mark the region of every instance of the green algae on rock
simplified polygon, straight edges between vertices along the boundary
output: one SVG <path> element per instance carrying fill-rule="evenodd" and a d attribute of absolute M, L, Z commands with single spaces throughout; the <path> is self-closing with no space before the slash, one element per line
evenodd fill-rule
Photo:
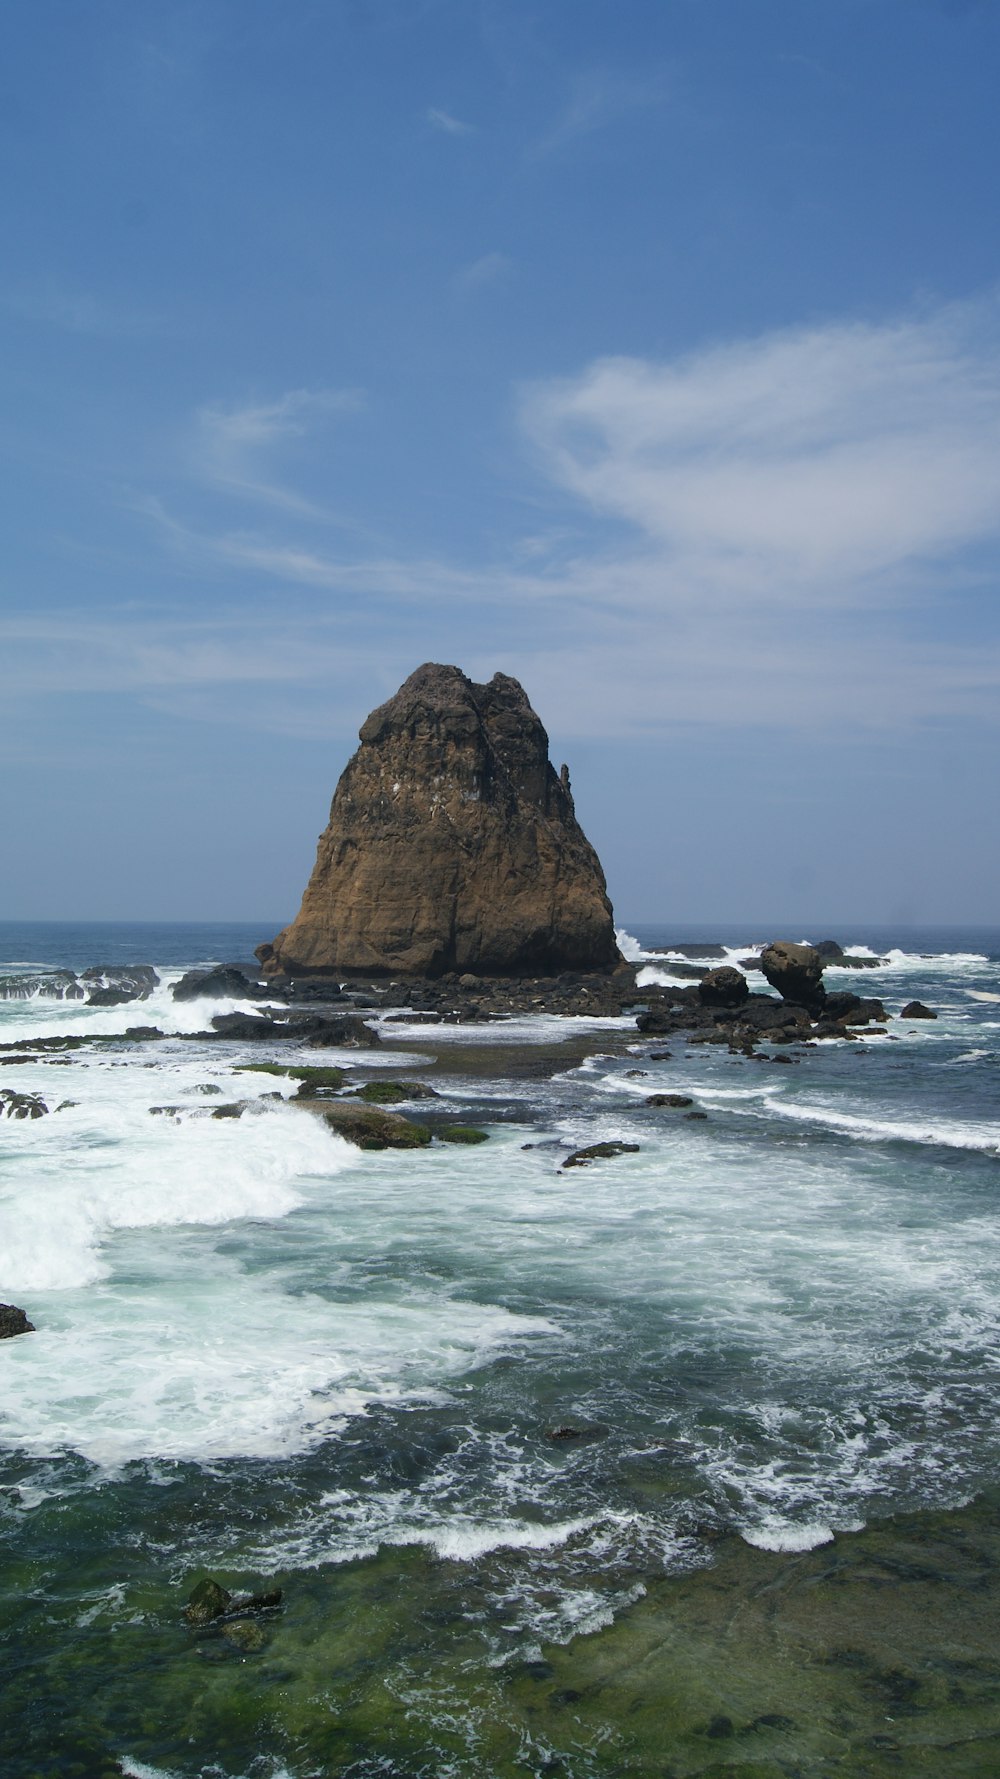
<path fill-rule="evenodd" d="M 309 1111 L 319 1113 L 333 1130 L 350 1142 L 365 1150 L 382 1150 L 387 1148 L 410 1149 L 428 1146 L 431 1140 L 430 1129 L 414 1123 L 400 1115 L 377 1107 L 319 1099 L 313 1100 L 297 1098 L 295 1103 Z"/>

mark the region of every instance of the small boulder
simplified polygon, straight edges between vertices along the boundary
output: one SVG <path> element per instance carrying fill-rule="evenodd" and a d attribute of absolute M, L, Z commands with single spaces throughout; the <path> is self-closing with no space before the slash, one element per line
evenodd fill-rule
<path fill-rule="evenodd" d="M 694 1103 L 693 1097 L 675 1093 L 659 1093 L 647 1097 L 644 1102 L 646 1106 L 653 1107 L 686 1108 L 691 1107 Z"/>
<path fill-rule="evenodd" d="M 709 971 L 700 981 L 698 989 L 699 1000 L 704 1006 L 731 1008 L 741 1006 L 749 997 L 749 987 L 745 978 L 740 971 L 729 966 L 724 966 Z"/>
<path fill-rule="evenodd" d="M 35 1326 L 30 1321 L 24 1311 L 16 1306 L 8 1304 L 0 1304 L 0 1339 L 6 1339 L 30 1332 L 35 1331 Z"/>
<path fill-rule="evenodd" d="M 900 1018 L 932 1020 L 937 1019 L 938 1015 L 918 1000 L 913 1000 L 901 1009 Z"/>
<path fill-rule="evenodd" d="M 222 1634 L 225 1639 L 243 1654 L 260 1652 L 266 1645 L 268 1640 L 262 1628 L 251 1619 L 239 1619 L 225 1624 L 222 1629 Z"/>

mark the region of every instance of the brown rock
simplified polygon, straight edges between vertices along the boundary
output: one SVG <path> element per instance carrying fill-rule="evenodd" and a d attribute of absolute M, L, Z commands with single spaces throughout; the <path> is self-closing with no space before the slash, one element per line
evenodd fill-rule
<path fill-rule="evenodd" d="M 767 981 L 787 1002 L 812 1010 L 821 1007 L 826 997 L 822 981 L 824 961 L 814 947 L 786 941 L 775 941 L 763 950 L 760 957 L 760 967 Z"/>
<path fill-rule="evenodd" d="M 361 726 L 361 745 L 341 777 L 298 917 L 271 944 L 258 948 L 265 975 L 354 972 L 439 976 L 447 972 L 483 975 L 553 974 L 568 969 L 614 970 L 621 962 L 600 862 L 577 822 L 566 769 L 558 776 L 549 761 L 547 735 L 519 682 L 498 672 L 488 684 L 472 683 L 457 667 L 426 664 Z"/>

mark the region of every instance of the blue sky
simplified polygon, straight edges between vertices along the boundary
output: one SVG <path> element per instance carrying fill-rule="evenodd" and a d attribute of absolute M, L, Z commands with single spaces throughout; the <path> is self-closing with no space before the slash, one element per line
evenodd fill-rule
<path fill-rule="evenodd" d="M 7 10 L 0 110 L 5 182 L 0 270 L 3 709 L 1 912 L 12 918 L 291 918 L 336 784 L 365 714 L 426 658 L 521 678 L 572 773 L 580 816 L 603 858 L 618 912 L 631 921 L 988 922 L 999 918 L 997 545 L 1000 540 L 1000 239 L 997 228 L 1000 7 L 992 0 L 291 0 L 93 0 L 84 8 L 36 0 Z"/>

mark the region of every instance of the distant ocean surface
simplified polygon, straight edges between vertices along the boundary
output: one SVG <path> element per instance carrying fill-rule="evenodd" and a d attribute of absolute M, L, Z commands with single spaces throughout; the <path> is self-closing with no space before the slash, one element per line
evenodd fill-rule
<path fill-rule="evenodd" d="M 0 924 L 0 978 L 148 962 L 162 979 L 146 1002 L 102 1008 L 1 984 L 0 1047 L 43 1036 L 101 1035 L 108 1042 L 24 1062 L 0 1048 L 0 1087 L 44 1097 L 49 1116 L 0 1120 L 0 1300 L 24 1307 L 38 1332 L 0 1344 L 0 1487 L 4 1676 L 0 1771 L 18 1778 L 120 1773 L 178 1779 L 544 1772 L 546 1756 L 504 1731 L 504 1678 L 546 1664 L 546 1651 L 615 1622 L 657 1576 L 710 1568 L 716 1539 L 732 1530 L 758 1551 L 806 1551 L 847 1530 L 921 1508 L 957 1509 L 997 1481 L 1000 1454 L 1000 929 L 782 931 L 889 959 L 878 970 L 828 970 L 827 984 L 881 997 L 891 1015 L 918 998 L 936 1020 L 890 1019 L 886 1033 L 748 1061 L 719 1047 L 627 1038 L 627 1021 L 526 1019 L 484 1028 L 386 1025 L 380 1052 L 275 1052 L 192 1037 L 237 1002 L 173 1002 L 168 990 L 187 967 L 247 959 L 277 925 Z M 406 1039 L 446 1058 L 432 1078 L 447 1107 L 490 1133 L 485 1145 L 363 1154 L 287 1101 L 295 1083 L 239 1068 L 250 1059 L 351 1065 L 358 1080 L 427 1073 Z M 203 1573 L 239 1591 L 277 1582 L 287 1603 L 254 1648 L 185 1631 L 178 1613 Z M 775 932 L 659 925 L 621 939 L 651 981 L 671 978 L 671 944 L 721 946 L 735 962 Z M 513 1066 L 513 1051 L 568 1032 L 591 1037 L 588 1059 L 547 1079 Z M 564 1174 L 568 1150 L 607 1139 L 638 1143 L 639 1152 Z M 613 1740 L 561 1765 L 575 1779 L 617 1772 Z M 689 1095 L 704 1120 L 646 1107 L 661 1092 Z M 156 1045 L 114 1041 L 139 1022 L 168 1034 Z M 241 1119 L 212 1119 L 213 1101 L 254 1100 Z M 465 1067 L 470 1042 L 489 1046 L 490 1066 Z"/>

